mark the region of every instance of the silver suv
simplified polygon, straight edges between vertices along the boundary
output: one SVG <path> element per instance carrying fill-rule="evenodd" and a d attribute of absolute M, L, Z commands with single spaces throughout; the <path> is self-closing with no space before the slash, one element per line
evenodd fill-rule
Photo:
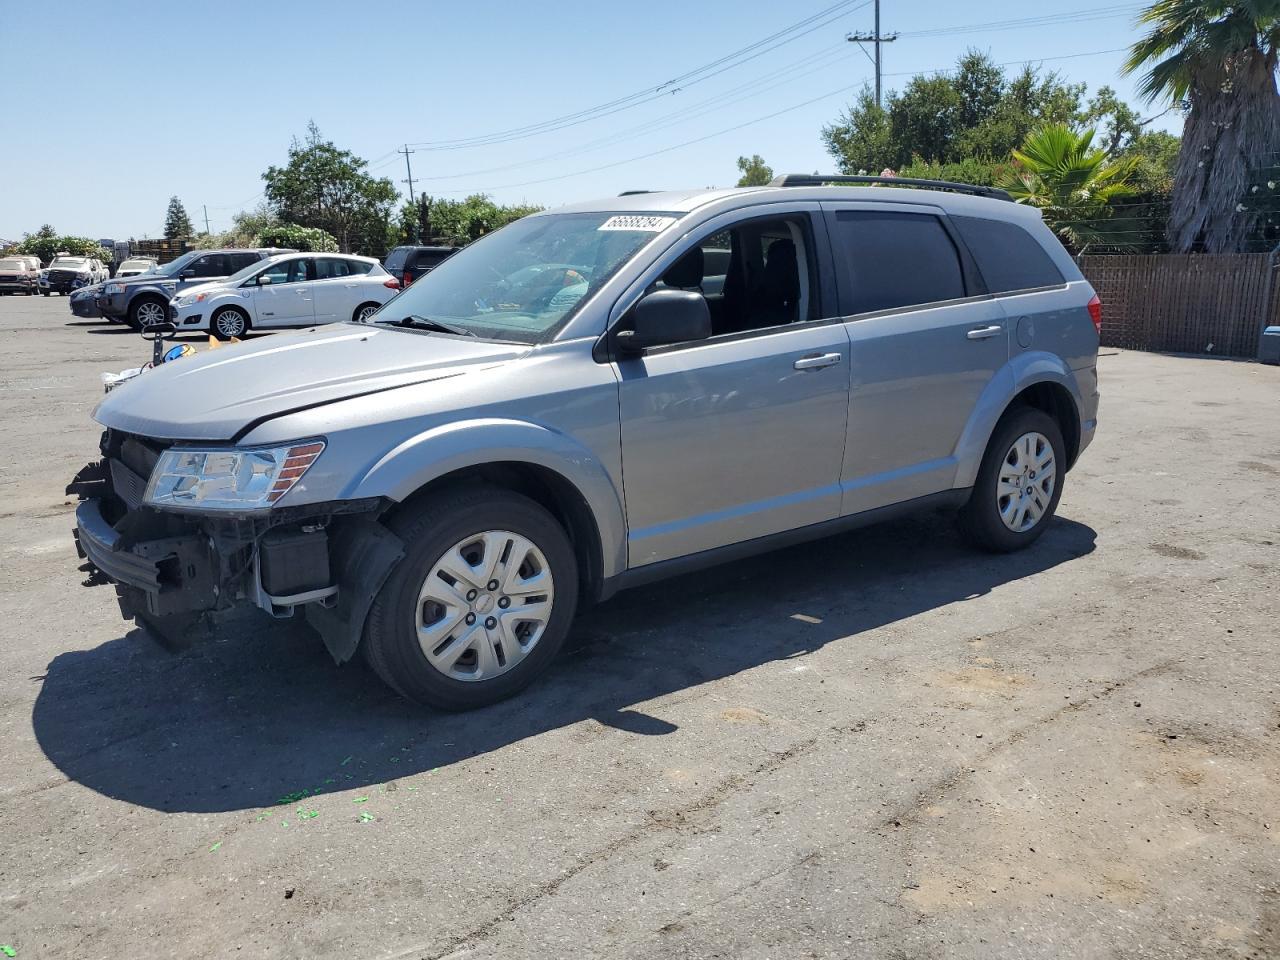
<path fill-rule="evenodd" d="M 915 510 L 954 507 L 966 534 L 980 547 L 1007 552 L 1035 542 L 1055 512 L 1067 472 L 1093 437 L 1097 412 L 1098 299 L 1038 213 L 982 188 L 926 182 L 850 187 L 842 177 L 792 177 L 763 188 L 630 195 L 530 216 L 473 243 L 393 299 L 368 321 L 337 323 L 223 349 L 159 367 L 110 393 L 97 408 L 103 459 L 84 468 L 68 490 L 79 494 L 77 541 L 95 579 L 115 582 L 122 612 L 174 642 L 190 642 L 201 620 L 238 604 L 253 604 L 277 618 L 303 613 L 339 663 L 362 650 L 375 671 L 402 695 L 440 708 L 467 709 L 511 696 L 548 668 L 580 607 L 635 584 Z"/>

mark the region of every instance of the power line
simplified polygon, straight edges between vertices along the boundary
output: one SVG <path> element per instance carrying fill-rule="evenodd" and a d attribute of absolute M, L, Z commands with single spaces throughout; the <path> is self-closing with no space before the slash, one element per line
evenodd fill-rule
<path fill-rule="evenodd" d="M 689 87 L 740 66 L 826 26 L 838 19 L 871 5 L 874 0 L 839 0 L 841 1 L 749 45 L 662 83 L 601 104 L 558 117 L 519 127 L 455 140 L 413 142 L 409 145 L 428 150 L 442 150 L 495 145 L 573 126 L 681 92 Z"/>
<path fill-rule="evenodd" d="M 1024 29 L 1068 23 L 1076 23 L 1127 16 L 1143 8 L 1139 3 L 1120 6 L 1099 7 L 1063 13 L 1009 20 L 965 24 L 901 32 L 901 37 L 920 38 L 968 33 Z"/>
<path fill-rule="evenodd" d="M 572 148 L 530 159 L 479 170 L 420 178 L 418 182 L 454 180 L 536 165 L 554 160 L 569 158 L 639 137 L 704 116 L 756 96 L 756 88 L 767 85 L 771 91 L 826 69 L 848 58 L 848 54 L 832 59 L 830 54 L 843 50 L 845 44 L 841 42 L 814 55 L 808 56 L 785 67 L 700 102 Z M 773 81 L 799 67 L 816 62 L 816 66 L 793 75 L 777 83 Z M 734 95 L 746 90 L 740 97 Z"/>
<path fill-rule="evenodd" d="M 857 83 L 832 90 L 805 101 L 790 106 L 766 115 L 750 120 L 692 139 L 640 155 L 590 168 L 554 176 L 514 183 L 495 185 L 485 188 L 483 192 L 541 184 L 581 176 L 650 158 L 715 138 L 780 116 L 857 88 L 867 81 L 865 77 Z M 468 191 L 446 191 L 455 193 Z"/>

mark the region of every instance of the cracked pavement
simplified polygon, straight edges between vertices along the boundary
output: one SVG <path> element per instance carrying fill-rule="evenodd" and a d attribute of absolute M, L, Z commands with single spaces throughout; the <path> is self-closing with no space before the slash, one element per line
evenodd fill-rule
<path fill-rule="evenodd" d="M 71 323 L 64 299 L 0 298 L 0 401 L 12 455 L 0 464 L 0 610 L 8 642 L 0 647 L 4 772 L 0 789 L 0 939 L 21 957 L 710 958 L 1276 958 L 1280 949 L 1280 369 L 1224 361 L 1109 352 L 1101 360 L 1103 403 L 1100 436 L 1068 479 L 1058 521 L 1033 550 L 1010 558 L 972 554 L 938 515 L 896 522 L 622 595 L 583 618 L 553 674 L 517 700 L 461 717 L 427 713 L 399 702 L 360 665 L 337 668 L 303 627 L 250 614 L 223 623 L 211 644 L 174 656 L 120 622 L 109 588 L 81 588 L 63 485 L 95 451 L 98 372 L 136 365 L 148 352 L 136 336 L 102 324 Z"/>

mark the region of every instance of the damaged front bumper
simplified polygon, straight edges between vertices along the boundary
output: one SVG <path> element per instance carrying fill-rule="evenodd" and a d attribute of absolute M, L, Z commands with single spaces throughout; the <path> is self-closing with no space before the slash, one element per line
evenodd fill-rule
<path fill-rule="evenodd" d="M 182 514 L 146 507 L 141 501 L 147 478 L 138 472 L 140 439 L 134 438 L 120 457 L 121 441 L 104 437 L 105 458 L 83 468 L 66 491 L 82 498 L 76 512 L 75 542 L 90 584 L 114 584 L 122 615 L 148 627 L 171 646 L 186 646 L 215 615 L 242 605 L 255 605 L 276 618 L 292 617 L 301 609 L 339 663 L 351 658 L 357 648 L 370 605 L 403 552 L 403 542 L 377 520 L 390 504 L 380 499 L 344 501 L 273 510 L 265 515 Z"/>

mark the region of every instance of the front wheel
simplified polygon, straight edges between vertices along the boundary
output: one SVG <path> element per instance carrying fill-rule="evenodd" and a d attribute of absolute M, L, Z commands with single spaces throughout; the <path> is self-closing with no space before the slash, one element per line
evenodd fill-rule
<path fill-rule="evenodd" d="M 144 297 L 133 304 L 129 309 L 129 325 L 135 330 L 140 332 L 152 326 L 168 321 L 168 306 L 162 299 L 151 297 Z"/>
<path fill-rule="evenodd" d="M 1005 414 L 989 442 L 969 501 L 960 512 L 961 530 L 974 545 L 993 552 L 1009 552 L 1027 547 L 1042 535 L 1056 511 L 1061 496 L 1066 464 L 1064 441 L 1058 423 L 1044 411 L 1028 407 L 1017 407 Z"/>
<path fill-rule="evenodd" d="M 226 341 L 244 336 L 249 327 L 249 317 L 244 311 L 235 307 L 227 307 L 218 311 L 211 319 L 210 329 L 217 340 Z"/>
<path fill-rule="evenodd" d="M 562 526 L 539 504 L 518 494 L 489 486 L 434 495 L 392 525 L 406 545 L 406 554 L 376 598 L 367 620 L 363 642 L 367 661 L 382 680 L 409 700 L 445 710 L 468 710 L 500 701 L 522 690 L 548 668 L 566 638 L 577 604 L 578 572 L 573 548 Z"/>

